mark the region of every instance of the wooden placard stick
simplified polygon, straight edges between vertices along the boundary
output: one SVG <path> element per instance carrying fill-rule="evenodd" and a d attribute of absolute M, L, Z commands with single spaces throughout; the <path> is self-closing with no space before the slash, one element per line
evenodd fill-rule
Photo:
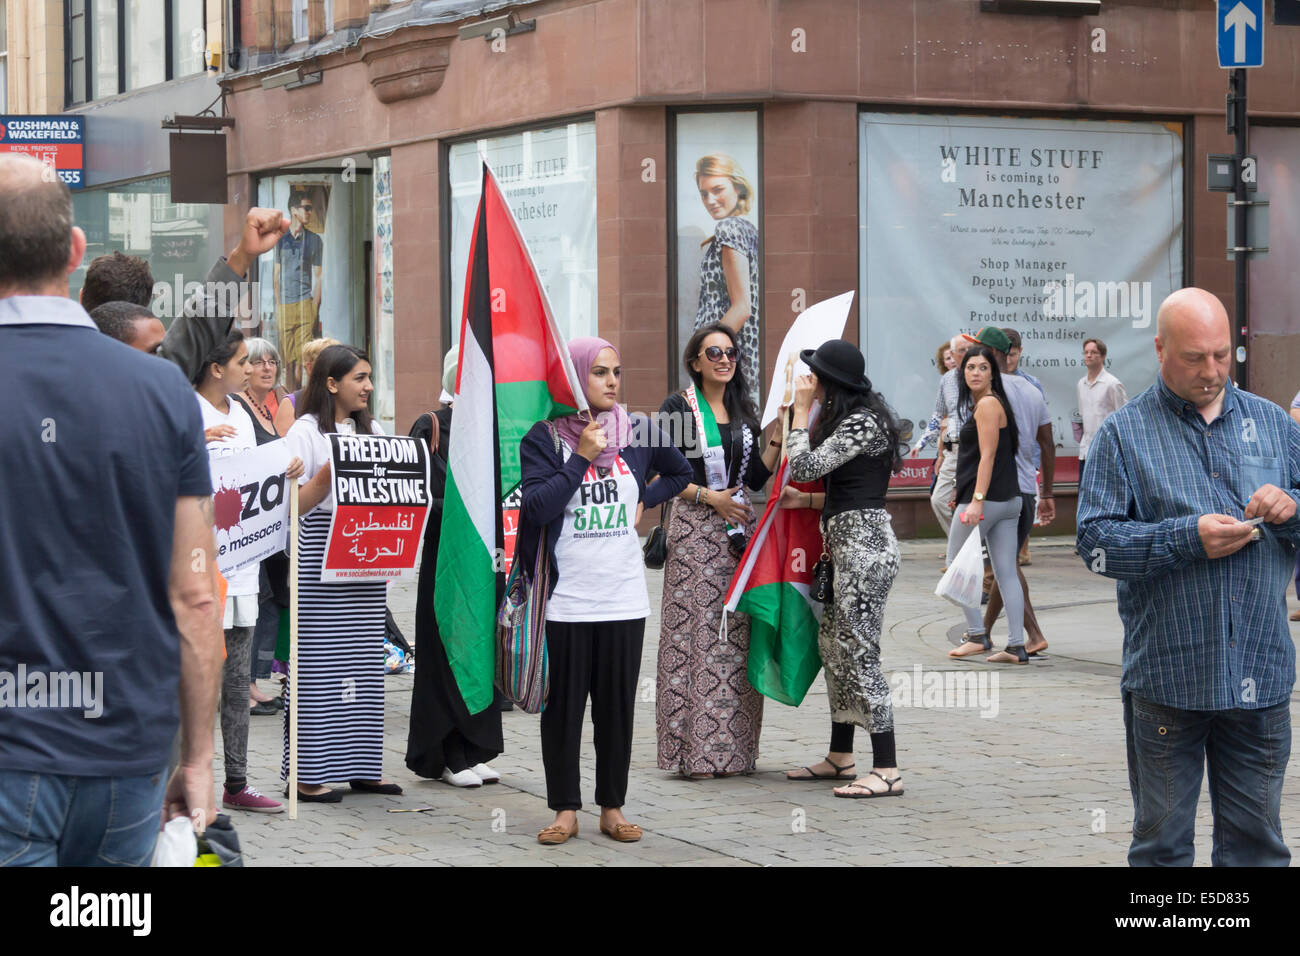
<path fill-rule="evenodd" d="M 290 482 L 289 562 L 290 607 L 289 692 L 289 819 L 297 820 L 298 800 L 297 772 L 298 766 L 298 688 L 299 677 L 298 662 L 299 590 L 298 584 L 299 548 L 297 539 L 299 516 L 299 483 L 295 480 Z"/>

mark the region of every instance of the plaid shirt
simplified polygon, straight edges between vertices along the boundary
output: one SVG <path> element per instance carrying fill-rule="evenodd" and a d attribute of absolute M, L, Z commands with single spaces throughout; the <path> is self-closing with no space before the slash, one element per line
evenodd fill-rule
<path fill-rule="evenodd" d="M 1263 484 L 1274 484 L 1300 500 L 1300 427 L 1277 405 L 1227 383 L 1220 417 L 1207 424 L 1193 405 L 1173 394 L 1159 378 L 1156 384 L 1106 418 L 1094 438 L 1079 494 L 1077 550 L 1090 569 L 1117 579 L 1119 611 L 1124 624 L 1122 689 L 1159 704 L 1184 710 L 1260 709 L 1288 700 L 1295 681 L 1295 651 L 1287 620 L 1285 592 L 1293 571 L 1300 534 L 1300 513 L 1282 524 L 1259 524 L 1263 537 L 1231 555 L 1208 560 L 1196 526 L 1201 514 L 1220 513 L 1240 518 L 1251 495 Z"/>

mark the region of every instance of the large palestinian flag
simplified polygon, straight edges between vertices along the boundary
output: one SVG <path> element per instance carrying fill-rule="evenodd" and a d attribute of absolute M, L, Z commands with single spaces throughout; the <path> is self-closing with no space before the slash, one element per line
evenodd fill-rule
<path fill-rule="evenodd" d="M 746 613 L 751 617 L 747 675 L 751 684 L 764 695 L 791 706 L 799 706 L 821 667 L 817 638 L 822 606 L 810 598 L 812 571 L 823 549 L 818 512 L 810 509 L 780 509 L 779 502 L 788 477 L 788 459 L 779 468 L 767 506 L 729 587 L 725 606 L 727 611 Z M 822 482 L 792 483 L 798 490 L 822 492 Z"/>
<path fill-rule="evenodd" d="M 469 713 L 478 713 L 492 704 L 495 667 L 495 618 L 501 597 L 503 540 L 501 501 L 520 483 L 519 440 L 538 421 L 585 409 L 587 404 L 523 238 L 491 172 L 484 163 L 482 193 L 471 242 L 461 325 L 454 423 L 449 439 L 449 463 L 437 564 L 434 603 L 436 619 L 447 656 Z"/>

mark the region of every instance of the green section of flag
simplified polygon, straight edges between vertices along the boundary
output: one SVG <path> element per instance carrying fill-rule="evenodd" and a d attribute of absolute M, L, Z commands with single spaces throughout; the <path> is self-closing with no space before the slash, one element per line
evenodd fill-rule
<path fill-rule="evenodd" d="M 751 684 L 764 695 L 787 705 L 799 706 L 822 666 L 817 645 L 819 623 L 806 596 L 790 583 L 773 582 L 746 590 L 736 609 L 751 616 L 747 677 Z"/>
<path fill-rule="evenodd" d="M 439 631 L 454 675 L 469 714 L 479 713 L 492 704 L 494 698 L 495 662 L 495 621 L 497 609 L 496 576 L 492 553 L 487 549 L 466 508 L 456 484 L 456 475 L 448 473 L 436 570 L 435 609 Z"/>
<path fill-rule="evenodd" d="M 520 445 L 522 438 L 538 421 L 573 414 L 576 410 L 554 400 L 547 381 L 539 379 L 534 381 L 496 382 L 497 422 L 500 446 L 501 490 L 503 496 L 512 492 L 521 480 Z"/>

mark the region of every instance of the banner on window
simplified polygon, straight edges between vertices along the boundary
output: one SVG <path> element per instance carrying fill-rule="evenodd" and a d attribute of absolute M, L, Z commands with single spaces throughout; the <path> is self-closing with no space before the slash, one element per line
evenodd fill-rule
<path fill-rule="evenodd" d="M 1060 480 L 1073 480 L 1078 446 L 1071 425 L 1077 410 L 1076 385 L 1086 373 L 1082 360 L 1083 340 L 1097 336 L 1108 346 L 1107 367 L 1134 396 L 1154 382 L 1157 368 L 1153 345 L 1155 312 L 1163 298 L 1183 284 L 1183 178 L 1181 126 L 1161 123 L 865 113 L 860 118 L 861 338 L 870 379 L 904 421 L 904 438 L 919 438 L 933 412 L 942 370 L 936 366 L 936 349 L 952 336 L 990 326 L 1016 329 L 1024 340 L 1020 369 L 1040 380 L 1053 421 Z M 913 460 L 894 485 L 928 485 L 928 460 Z"/>

